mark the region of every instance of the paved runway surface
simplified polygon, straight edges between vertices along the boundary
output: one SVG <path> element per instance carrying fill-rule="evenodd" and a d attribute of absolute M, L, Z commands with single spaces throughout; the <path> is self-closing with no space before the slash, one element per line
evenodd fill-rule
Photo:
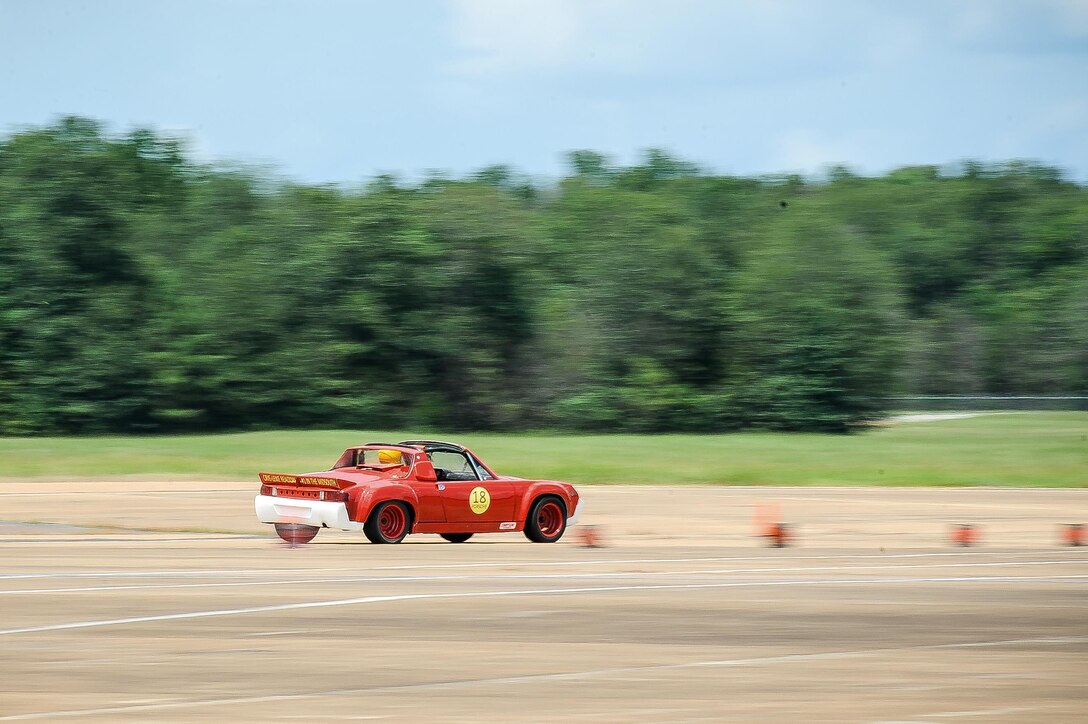
<path fill-rule="evenodd" d="M 1088 721 L 1088 549 L 1059 546 L 1060 524 L 1088 520 L 1088 490 L 761 488 L 587 488 L 585 522 L 598 525 L 607 547 L 580 548 L 576 527 L 557 545 L 533 545 L 520 535 L 480 536 L 461 546 L 418 535 L 397 546 L 370 546 L 360 534 L 325 531 L 310 545 L 289 549 L 252 518 L 253 484 L 128 482 L 0 484 L 0 721 L 459 721 L 676 722 L 680 721 L 1067 722 Z M 753 535 L 753 512 L 777 510 L 797 531 L 797 545 L 773 550 Z M 949 526 L 966 521 L 978 525 L 980 544 L 967 549 L 948 546 Z"/>

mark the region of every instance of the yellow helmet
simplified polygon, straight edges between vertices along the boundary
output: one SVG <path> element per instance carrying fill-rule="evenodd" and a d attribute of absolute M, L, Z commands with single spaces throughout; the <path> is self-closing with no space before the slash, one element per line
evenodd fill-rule
<path fill-rule="evenodd" d="M 378 450 L 378 458 L 380 464 L 403 465 L 403 454 L 399 451 L 386 449 Z"/>

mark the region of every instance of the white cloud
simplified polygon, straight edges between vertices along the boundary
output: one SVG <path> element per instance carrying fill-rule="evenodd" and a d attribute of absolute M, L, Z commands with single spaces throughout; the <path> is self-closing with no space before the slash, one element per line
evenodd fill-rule
<path fill-rule="evenodd" d="M 924 30 L 908 11 L 857 0 L 846 0 L 830 5 L 792 0 L 672 0 L 668 5 L 657 0 L 450 0 L 453 41 L 461 54 L 446 69 L 461 78 L 514 77 L 526 74 L 592 73 L 674 79 L 680 85 L 694 77 L 714 78 L 716 83 L 791 82 L 796 78 L 839 74 L 872 61 L 891 61 L 920 52 L 925 43 Z"/>
<path fill-rule="evenodd" d="M 833 138 L 826 134 L 810 129 L 792 129 L 782 133 L 777 142 L 778 151 L 777 158 L 772 162 L 774 168 L 779 168 L 785 173 L 798 173 L 807 174 L 852 159 L 866 158 L 863 149 L 854 141 L 848 141 L 841 138 Z"/>
<path fill-rule="evenodd" d="M 667 5 L 651 0 L 451 0 L 454 42 L 465 54 L 454 66 L 456 73 L 510 75 L 526 71 L 558 72 L 587 69 L 609 72 L 645 71 L 659 64 L 680 68 L 712 53 L 746 51 L 753 31 L 760 36 L 789 25 L 784 7 L 790 0 L 771 0 L 750 4 L 704 0 L 675 0 Z"/>
<path fill-rule="evenodd" d="M 574 0 L 553 0 L 549 2 L 530 0 L 455 0 L 452 4 L 454 41 L 469 55 L 456 63 L 455 70 L 467 74 L 481 74 L 517 71 L 535 67 L 561 65 L 574 49 L 580 33 L 585 32 L 582 5 Z"/>

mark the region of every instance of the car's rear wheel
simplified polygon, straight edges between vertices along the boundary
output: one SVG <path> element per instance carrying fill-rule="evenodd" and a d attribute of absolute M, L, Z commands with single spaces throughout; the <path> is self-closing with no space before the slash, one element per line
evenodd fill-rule
<path fill-rule="evenodd" d="M 552 496 L 546 496 L 537 500 L 531 508 L 524 531 L 527 538 L 533 542 L 544 543 L 552 543 L 558 541 L 565 532 L 566 524 L 566 512 L 565 507 L 559 498 Z"/>
<path fill-rule="evenodd" d="M 408 533 L 409 525 L 409 516 L 407 507 L 399 501 L 387 501 L 377 506 L 371 513 L 364 526 L 364 532 L 367 538 L 373 543 L 400 543 Z"/>
<path fill-rule="evenodd" d="M 444 539 L 452 543 L 463 543 L 470 539 L 473 535 L 472 533 L 443 533 L 439 535 Z"/>
<path fill-rule="evenodd" d="M 300 524 L 282 523 L 275 523 L 274 525 L 276 532 L 282 540 L 292 545 L 300 545 L 310 542 L 317 534 L 320 528 L 313 526 Z"/>

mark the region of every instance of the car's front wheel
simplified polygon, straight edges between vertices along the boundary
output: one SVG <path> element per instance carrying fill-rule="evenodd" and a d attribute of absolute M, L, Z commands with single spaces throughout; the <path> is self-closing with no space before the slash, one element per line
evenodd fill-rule
<path fill-rule="evenodd" d="M 371 513 L 364 525 L 364 534 L 373 543 L 400 543 L 408 533 L 409 525 L 409 516 L 407 508 L 404 504 L 398 501 L 387 501 L 377 506 Z"/>
<path fill-rule="evenodd" d="M 565 532 L 566 524 L 566 512 L 565 507 L 559 498 L 552 496 L 546 496 L 537 500 L 531 508 L 524 531 L 527 538 L 533 542 L 544 543 L 552 543 L 558 541 Z"/>
<path fill-rule="evenodd" d="M 317 535 L 319 528 L 315 526 L 287 523 L 275 523 L 274 525 L 276 532 L 282 540 L 291 545 L 301 545 L 309 542 Z"/>
<path fill-rule="evenodd" d="M 463 543 L 470 539 L 473 535 L 472 533 L 443 533 L 439 535 L 444 539 L 452 543 Z"/>

